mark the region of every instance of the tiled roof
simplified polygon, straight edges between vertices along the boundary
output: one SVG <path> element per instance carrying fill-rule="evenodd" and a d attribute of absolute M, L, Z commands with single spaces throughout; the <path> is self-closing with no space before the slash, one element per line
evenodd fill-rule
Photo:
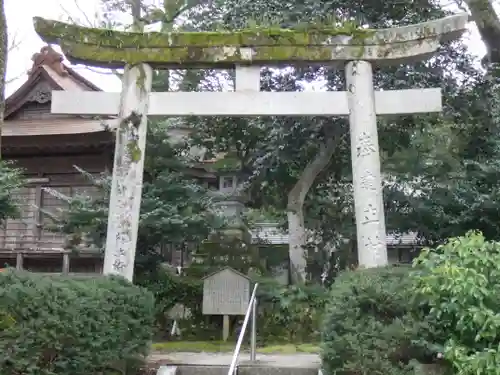
<path fill-rule="evenodd" d="M 70 120 L 66 119 L 49 119 L 43 120 L 39 119 L 27 120 L 15 120 L 5 121 L 5 122 L 2 128 L 2 137 L 23 136 L 51 135 L 76 134 L 84 134 L 105 131 L 101 121 L 97 120 L 91 120 L 74 118 Z"/>
<path fill-rule="evenodd" d="M 33 67 L 29 70 L 27 80 L 13 93 L 5 100 L 5 123 L 12 121 L 17 122 L 15 115 L 21 107 L 28 103 L 35 101 L 41 103 L 46 103 L 50 101 L 50 90 L 78 91 L 101 91 L 101 89 L 86 79 L 81 75 L 63 63 L 63 56 L 55 51 L 49 46 L 44 46 L 40 52 L 33 55 Z M 38 97 L 33 95 L 43 86 L 43 97 Z M 72 121 L 76 116 L 66 119 L 67 123 Z M 42 125 L 38 125 L 43 129 Z"/>
<path fill-rule="evenodd" d="M 252 230 L 252 238 L 253 242 L 263 241 L 263 242 L 271 244 L 288 244 L 288 234 L 283 232 L 276 226 L 265 223 L 260 227 L 256 229 Z M 416 233 L 408 233 L 400 235 L 387 234 L 387 245 L 391 246 L 402 245 L 412 245 L 416 243 Z"/>

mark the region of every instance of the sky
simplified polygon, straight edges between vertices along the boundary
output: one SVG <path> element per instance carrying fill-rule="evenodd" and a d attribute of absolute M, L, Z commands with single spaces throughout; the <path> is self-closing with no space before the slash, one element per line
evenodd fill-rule
<path fill-rule="evenodd" d="M 7 77 L 8 81 L 13 80 L 7 85 L 6 94 L 10 96 L 27 78 L 27 72 L 32 64 L 31 57 L 45 45 L 35 32 L 33 27 L 32 18 L 38 16 L 50 19 L 66 20 L 68 16 L 80 19 L 85 23 L 85 17 L 94 18 L 98 7 L 99 0 L 5 0 L 9 36 L 16 41 L 17 47 L 11 51 L 8 57 Z M 89 70 L 83 67 L 76 67 L 77 71 L 99 87 L 106 91 L 120 92 L 121 88 L 120 79 L 110 74 L 100 74 Z"/>
<path fill-rule="evenodd" d="M 91 20 L 96 18 L 99 0 L 6 0 L 6 11 L 10 38 L 16 40 L 16 46 L 9 55 L 8 59 L 7 78 L 9 82 L 7 86 L 6 94 L 10 96 L 27 78 L 27 72 L 30 68 L 32 63 L 31 58 L 33 54 L 38 52 L 44 44 L 34 31 L 32 20 L 33 16 L 38 16 L 50 19 L 67 20 L 69 16 L 88 24 L 87 18 Z M 92 71 L 84 67 L 75 66 L 75 69 L 85 77 L 102 89 L 106 91 L 118 92 L 122 89 L 119 79 L 111 74 Z M 471 53 L 481 57 L 485 55 L 485 48 L 474 25 L 471 24 L 468 32 L 464 37 Z"/>

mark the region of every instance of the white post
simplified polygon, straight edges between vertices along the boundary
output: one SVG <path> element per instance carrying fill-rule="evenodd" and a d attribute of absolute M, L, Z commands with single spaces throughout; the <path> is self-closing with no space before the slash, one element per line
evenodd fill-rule
<path fill-rule="evenodd" d="M 252 315 L 251 336 L 251 347 L 250 360 L 252 361 L 256 361 L 257 333 L 257 298 L 254 298 L 252 306 Z"/>
<path fill-rule="evenodd" d="M 372 67 L 370 63 L 365 61 L 351 61 L 346 66 L 346 80 L 348 96 L 351 146 L 352 169 L 358 249 L 358 260 L 361 267 L 370 268 L 388 265 L 388 259 L 386 242 L 385 219 L 383 201 L 381 171 L 377 127 Z"/>
<path fill-rule="evenodd" d="M 152 83 L 152 68 L 144 63 L 134 66 L 127 66 L 124 72 L 119 110 L 119 122 L 116 132 L 116 140 L 112 183 L 110 201 L 103 274 L 119 274 L 132 282 L 133 274 L 140 210 L 147 127 L 147 118 L 149 102 L 149 95 Z"/>

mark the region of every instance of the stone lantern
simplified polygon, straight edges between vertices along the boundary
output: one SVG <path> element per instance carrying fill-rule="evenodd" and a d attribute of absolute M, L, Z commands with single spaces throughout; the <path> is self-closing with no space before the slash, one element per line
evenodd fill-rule
<path fill-rule="evenodd" d="M 217 203 L 216 206 L 220 208 L 227 222 L 226 227 L 218 233 L 219 236 L 226 237 L 233 239 L 238 239 L 247 242 L 251 242 L 251 234 L 241 218 L 244 211 L 246 198 L 238 189 L 245 180 L 245 176 L 241 172 L 241 167 L 231 156 L 227 155 L 212 165 L 213 170 L 218 178 L 218 189 L 215 194 Z"/>

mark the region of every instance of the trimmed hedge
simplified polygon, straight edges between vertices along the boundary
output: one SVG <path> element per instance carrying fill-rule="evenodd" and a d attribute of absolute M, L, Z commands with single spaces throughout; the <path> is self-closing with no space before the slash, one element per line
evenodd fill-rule
<path fill-rule="evenodd" d="M 147 354 L 151 344 L 154 321 L 154 300 L 152 294 L 141 288 L 133 285 L 124 279 L 114 277 L 74 278 L 59 276 L 46 276 L 25 272 L 8 271 L 0 274 L 0 367 L 2 375 L 68 375 L 88 375 L 103 373 L 123 372 L 128 364 L 135 362 Z"/>
<path fill-rule="evenodd" d="M 409 268 L 405 267 L 388 267 L 382 268 L 348 271 L 341 273 L 331 288 L 330 302 L 326 312 L 322 336 L 322 357 L 325 374 L 405 374 L 414 373 L 408 363 L 419 356 L 412 344 L 412 340 L 416 329 L 410 316 L 411 312 Z"/>

